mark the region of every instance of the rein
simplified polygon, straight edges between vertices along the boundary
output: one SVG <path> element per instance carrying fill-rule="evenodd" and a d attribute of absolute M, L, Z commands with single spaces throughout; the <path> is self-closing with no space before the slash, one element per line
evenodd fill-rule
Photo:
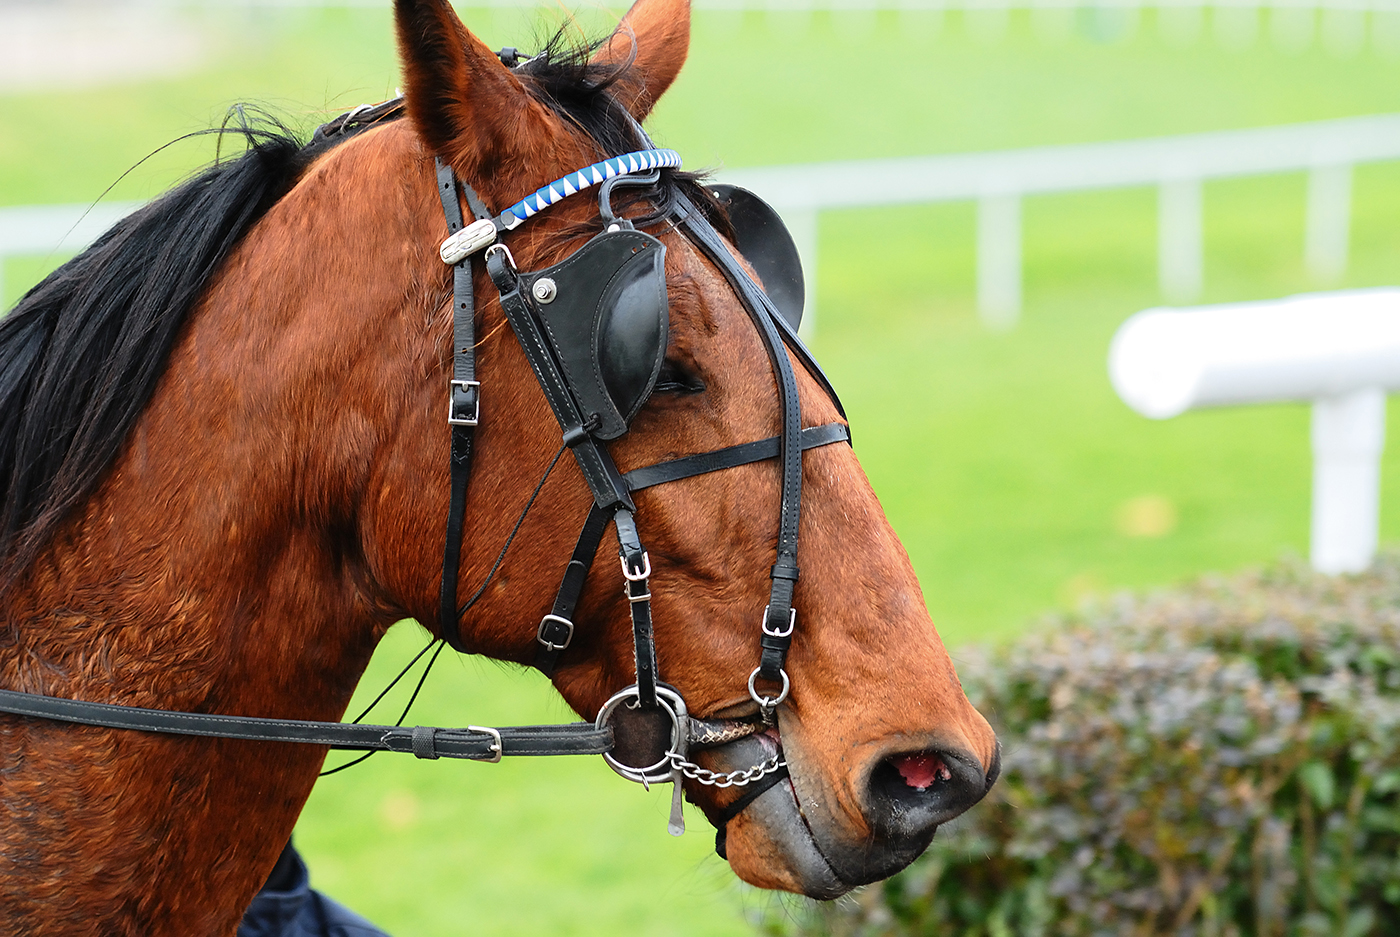
<path fill-rule="evenodd" d="M 453 276 L 453 348 L 447 420 L 451 434 L 449 515 L 446 526 L 439 615 L 443 640 L 464 653 L 456 588 L 475 428 L 481 419 L 481 386 L 476 376 L 472 257 L 480 254 L 503 307 L 594 498 L 551 609 L 537 627 L 534 666 L 550 676 L 575 635 L 574 613 L 609 522 L 615 529 L 633 628 L 636 682 L 605 702 L 595 721 L 543 726 L 441 728 L 369 725 L 167 711 L 0 690 L 0 712 L 100 727 L 195 736 L 322 745 L 336 750 L 404 752 L 422 759 L 455 758 L 494 762 L 508 755 L 601 754 L 620 775 L 643 784 L 674 783 L 669 831 L 682 833 L 681 782 L 684 777 L 712 787 L 752 786 L 719 817 L 716 849 L 723 856 L 726 823 L 788 774 L 781 753 L 762 764 L 721 775 L 688 761 L 689 752 L 732 743 L 776 725 L 776 710 L 792 689 L 784 665 L 796 628 L 795 591 L 803 451 L 851 439 L 848 427 L 839 422 L 804 429 L 790 350 L 843 412 L 831 385 L 774 303 L 735 260 L 722 238 L 690 200 L 678 191 L 666 217 L 724 276 L 760 334 L 777 382 L 783 427 L 777 436 L 619 472 L 603 442 L 624 433 L 631 416 L 651 392 L 656 373 L 627 413 L 616 407 L 611 417 L 581 406 L 597 388 L 581 388 L 568 364 L 578 349 L 560 345 L 546 310 L 560 295 L 557 281 L 597 290 L 598 307 L 611 295 L 619 306 L 634 294 L 608 294 L 619 277 L 656 292 L 656 276 L 665 315 L 664 245 L 611 213 L 610 194 L 617 185 L 650 185 L 681 162 L 675 151 L 648 149 L 598 162 L 549 184 L 494 217 L 474 190 L 439 159 L 436 180 L 450 234 L 439 249 Z M 760 664 L 748 675 L 747 690 L 759 709 L 758 719 L 708 720 L 691 717 L 679 692 L 660 681 L 651 613 L 650 561 L 637 529 L 633 493 L 653 486 L 774 458 L 781 461 L 779 529 L 768 604 L 759 618 Z M 550 270 L 521 274 L 501 237 L 546 207 L 596 184 L 606 230 Z M 318 129 L 310 146 L 324 146 L 403 113 L 401 100 L 352 112 Z M 459 192 L 476 218 L 468 225 L 463 217 Z"/>

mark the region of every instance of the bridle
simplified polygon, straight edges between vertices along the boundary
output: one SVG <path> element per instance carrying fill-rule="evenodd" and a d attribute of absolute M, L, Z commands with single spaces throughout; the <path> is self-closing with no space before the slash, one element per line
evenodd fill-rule
<path fill-rule="evenodd" d="M 382 726 L 200 714 L 106 704 L 0 690 L 0 712 L 113 728 L 252 740 L 301 742 L 354 751 L 401 751 L 426 759 L 449 757 L 498 762 L 504 755 L 601 754 L 619 775 L 643 784 L 674 783 L 669 831 L 682 833 L 681 780 L 686 777 L 708 786 L 750 788 L 719 817 L 716 848 L 723 857 L 726 823 L 788 774 L 781 752 L 760 765 L 726 773 L 711 772 L 687 760 L 695 749 L 724 745 L 776 726 L 776 710 L 792 689 L 784 663 L 798 624 L 794 598 L 804 450 L 851 439 L 844 422 L 804 429 L 790 350 L 846 416 L 831 385 L 796 335 L 796 326 L 755 282 L 702 212 L 678 188 L 660 221 L 670 224 L 719 270 L 746 310 L 766 349 L 779 390 L 781 433 L 769 438 L 620 472 L 603 443 L 622 435 L 655 384 L 668 340 L 663 244 L 612 213 L 611 194 L 618 185 L 651 185 L 681 161 L 675 151 L 655 149 L 635 121 L 635 132 L 649 148 L 607 159 L 564 176 L 493 217 L 475 190 L 438 159 L 437 184 L 450 235 L 439 250 L 453 277 L 453 342 L 449 397 L 451 495 L 446 530 L 439 613 L 442 638 L 458 652 L 467 652 L 460 631 L 457 582 L 474 431 L 481 419 L 482 389 L 476 373 L 472 265 L 478 255 L 594 499 L 550 610 L 537 627 L 534 666 L 550 676 L 575 636 L 574 612 L 609 522 L 615 529 L 633 631 L 636 681 L 604 702 L 594 722 L 549 726 L 443 728 Z M 756 720 L 707 720 L 692 718 L 679 691 L 659 681 L 651 607 L 651 563 L 636 526 L 635 491 L 775 457 L 781 465 L 779 526 L 769 599 L 760 620 L 760 663 L 748 676 L 747 691 L 759 710 Z M 520 272 L 503 237 L 543 209 L 598 184 L 604 231 L 545 271 Z M 313 146 L 402 115 L 401 100 L 347 114 L 317 131 Z M 720 192 L 748 211 L 758 211 L 769 229 L 782 223 L 756 196 L 731 189 Z M 738 244 L 774 237 L 735 230 Z M 462 196 L 475 218 L 469 225 L 462 216 Z"/>

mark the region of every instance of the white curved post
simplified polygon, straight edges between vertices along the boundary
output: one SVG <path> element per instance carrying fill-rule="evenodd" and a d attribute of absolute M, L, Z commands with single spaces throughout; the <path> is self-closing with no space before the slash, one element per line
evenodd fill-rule
<path fill-rule="evenodd" d="M 1377 547 L 1380 488 L 1380 461 L 1384 443 L 1385 392 L 1400 390 L 1400 288 L 1308 294 L 1274 302 L 1242 303 L 1182 310 L 1156 309 L 1137 313 L 1119 328 L 1110 347 L 1110 379 L 1122 400 L 1144 416 L 1164 420 L 1194 408 L 1285 401 L 1311 401 L 1314 466 L 1310 561 L 1325 573 L 1358 572 L 1370 565 Z"/>

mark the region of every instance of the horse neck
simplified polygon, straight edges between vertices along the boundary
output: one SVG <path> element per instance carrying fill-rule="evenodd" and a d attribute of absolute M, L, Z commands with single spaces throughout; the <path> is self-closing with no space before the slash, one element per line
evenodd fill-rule
<path fill-rule="evenodd" d="M 216 278 L 177 342 L 157 391 L 101 486 L 65 525 L 0 608 L 16 643 L 0 652 L 0 677 L 8 687 L 139 705 L 337 719 L 384 628 L 403 614 L 376 589 L 360 547 L 358 511 L 375 482 L 375 454 L 389 445 L 397 419 L 387 408 L 413 406 L 392 368 L 429 368 L 431 287 L 414 304 L 404 283 L 421 279 L 434 245 L 431 184 L 406 187 L 400 180 L 423 172 L 412 136 L 391 125 L 328 153 L 251 231 Z"/>
<path fill-rule="evenodd" d="M 149 405 L 93 496 L 67 519 L 39 558 L 0 599 L 0 687 L 167 709 L 318 719 L 339 718 L 382 630 L 404 613 L 384 595 L 360 529 L 388 487 L 381 465 L 401 448 L 399 435 L 422 431 L 430 401 L 423 377 L 440 367 L 444 328 L 432 326 L 446 281 L 434 250 L 442 234 L 431 171 L 406 129 L 393 126 L 369 132 L 324 156 L 245 237 L 188 320 Z M 231 932 L 274 861 L 313 785 L 324 750 L 311 746 L 191 739 L 0 716 L 0 916 L 23 933 L 138 933 L 152 937 Z"/>

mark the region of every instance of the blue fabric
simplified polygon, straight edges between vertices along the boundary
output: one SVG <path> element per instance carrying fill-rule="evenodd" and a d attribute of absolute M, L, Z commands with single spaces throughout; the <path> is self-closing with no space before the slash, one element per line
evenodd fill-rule
<path fill-rule="evenodd" d="M 245 913 L 237 931 L 237 937 L 389 937 L 386 933 L 355 913 L 312 889 L 309 884 L 309 874 L 305 863 L 289 842 L 268 884 L 255 897 Z"/>

